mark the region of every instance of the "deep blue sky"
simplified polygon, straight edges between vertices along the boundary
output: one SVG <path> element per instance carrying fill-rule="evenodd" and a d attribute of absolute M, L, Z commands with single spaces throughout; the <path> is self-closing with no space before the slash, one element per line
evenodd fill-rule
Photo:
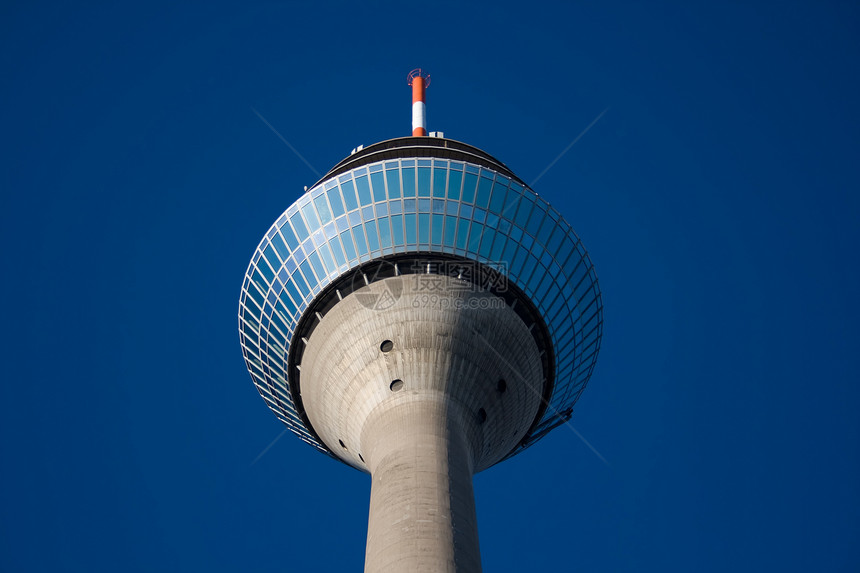
<path fill-rule="evenodd" d="M 577 229 L 595 262 L 605 302 L 605 335 L 596 371 L 575 412 L 573 425 L 610 462 L 607 466 L 565 427 L 525 453 L 475 477 L 483 560 L 486 571 L 857 571 L 860 567 L 860 321 L 858 251 L 860 244 L 860 9 L 852 2 L 762 3 L 559 4 L 359 3 L 311 8 L 294 4 L 79 7 L 22 2 L 0 8 L 0 225 L 4 300 L 0 414 L 0 571 L 359 571 L 362 567 L 370 479 L 285 435 L 255 464 L 251 463 L 282 429 L 254 389 L 240 355 L 236 317 L 239 288 L 249 257 L 268 226 L 317 176 L 253 114 L 254 107 L 322 173 L 359 145 L 410 133 L 409 69 L 429 69 L 428 127 L 483 148 L 531 182 L 604 108 L 609 111 L 535 186 Z"/>

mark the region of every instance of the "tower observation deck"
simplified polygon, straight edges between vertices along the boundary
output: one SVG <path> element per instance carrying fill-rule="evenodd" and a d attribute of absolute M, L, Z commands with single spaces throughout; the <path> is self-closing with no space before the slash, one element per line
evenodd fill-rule
<path fill-rule="evenodd" d="M 594 368 L 602 334 L 602 302 L 593 266 L 581 242 L 564 218 L 501 162 L 475 147 L 432 134 L 392 139 L 360 149 L 337 164 L 279 217 L 256 249 L 241 287 L 239 315 L 240 342 L 249 372 L 264 401 L 296 436 L 320 451 L 372 476 L 365 571 L 481 571 L 472 475 L 526 449 L 568 419 Z M 413 107 L 413 134 L 424 128 L 423 100 Z"/>

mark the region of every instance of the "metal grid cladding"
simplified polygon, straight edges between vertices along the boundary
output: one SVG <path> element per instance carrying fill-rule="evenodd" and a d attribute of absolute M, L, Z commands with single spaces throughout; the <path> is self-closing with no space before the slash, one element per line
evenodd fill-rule
<path fill-rule="evenodd" d="M 254 383 L 268 405 L 293 433 L 322 452 L 330 453 L 303 422 L 290 391 L 287 360 L 294 333 L 303 313 L 323 288 L 367 262 L 391 255 L 416 253 L 452 255 L 476 261 L 499 271 L 528 296 L 544 320 L 553 345 L 555 387 L 547 407 L 528 437 L 510 455 L 519 452 L 568 419 L 595 366 L 602 333 L 602 302 L 593 266 L 579 238 L 561 215 L 500 163 L 468 145 L 452 141 L 450 147 L 463 149 L 462 158 L 482 156 L 480 163 L 459 159 L 442 141 L 431 138 L 403 138 L 370 146 L 349 170 L 335 169 L 293 203 L 267 232 L 254 254 L 241 287 L 239 314 L 239 331 L 243 354 Z M 434 158 L 432 148 L 443 150 Z M 384 156 L 373 151 L 384 148 Z"/>

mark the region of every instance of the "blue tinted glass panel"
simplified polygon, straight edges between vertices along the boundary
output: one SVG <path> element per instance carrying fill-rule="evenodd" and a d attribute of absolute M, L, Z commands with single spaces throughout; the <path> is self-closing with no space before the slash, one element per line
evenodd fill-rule
<path fill-rule="evenodd" d="M 448 199 L 460 199 L 460 192 L 462 181 L 462 171 L 451 170 L 449 173 L 449 180 L 447 192 Z"/>
<path fill-rule="evenodd" d="M 402 168 L 403 190 L 403 197 L 415 197 L 416 195 L 415 189 L 416 183 L 415 172 L 415 168 Z"/>
<path fill-rule="evenodd" d="M 406 233 L 406 240 L 407 244 L 413 245 L 417 243 L 417 235 L 416 214 L 405 214 L 404 217 L 404 225 Z"/>
<path fill-rule="evenodd" d="M 308 260 L 309 260 L 315 272 L 318 279 L 321 279 L 327 275 L 321 263 L 319 255 L 315 252 L 311 252 L 308 256 Z"/>
<path fill-rule="evenodd" d="M 319 253 L 324 265 L 326 270 L 326 274 L 330 273 L 336 270 L 336 266 L 335 264 L 329 248 L 327 244 L 322 244 L 319 248 Z"/>
<path fill-rule="evenodd" d="M 506 236 L 501 233 L 497 233 L 494 241 L 491 253 L 489 257 L 491 260 L 496 261 L 500 260 L 502 255 L 502 251 L 506 241 Z"/>
<path fill-rule="evenodd" d="M 537 265 L 534 263 L 533 259 L 527 259 L 524 265 L 523 272 L 524 273 L 521 279 L 524 283 L 524 289 L 529 296 L 533 299 L 535 299 L 535 290 L 536 284 L 532 284 L 531 278 Z"/>
<path fill-rule="evenodd" d="M 522 276 L 522 268 L 527 256 L 527 251 L 520 245 L 512 262 L 510 271 L 512 275 L 517 276 Z"/>
<path fill-rule="evenodd" d="M 418 240 L 419 244 L 429 244 L 430 219 L 430 215 L 427 213 L 420 213 L 418 216 L 418 229 L 419 233 Z"/>
<path fill-rule="evenodd" d="M 561 242 L 565 235 L 565 231 L 560 225 L 556 225 L 553 230 L 552 234 L 547 242 L 547 245 L 549 252 L 553 253 L 557 252 Z"/>
<path fill-rule="evenodd" d="M 560 312 L 564 303 L 564 297 L 559 294 L 556 288 L 556 293 L 552 295 L 556 298 L 555 299 L 548 312 L 550 316 L 555 316 L 559 312 Z"/>
<path fill-rule="evenodd" d="M 481 177 L 478 185 L 477 196 L 475 202 L 476 206 L 484 208 L 488 205 L 493 182 L 485 177 Z"/>
<path fill-rule="evenodd" d="M 308 225 L 309 225 L 308 229 L 310 233 L 312 233 L 320 228 L 320 223 L 314 210 L 312 204 L 308 203 L 310 204 L 305 205 L 301 210 L 304 215 Z"/>
<path fill-rule="evenodd" d="M 359 201 L 362 206 L 366 205 L 370 205 L 372 203 L 370 190 L 368 180 L 366 176 L 362 176 L 355 179 L 358 195 Z"/>
<path fill-rule="evenodd" d="M 546 217 L 544 223 L 541 228 L 539 232 L 537 237 L 540 243 L 544 245 L 548 242 L 550 234 L 551 234 L 555 227 L 555 223 L 550 217 Z"/>
<path fill-rule="evenodd" d="M 531 216 L 525 228 L 532 236 L 536 236 L 544 217 L 545 213 L 539 206 L 536 206 L 533 211 Z"/>
<path fill-rule="evenodd" d="M 440 214 L 432 214 L 432 234 L 431 238 L 434 245 L 441 245 L 442 241 L 443 227 L 444 216 Z"/>
<path fill-rule="evenodd" d="M 327 192 L 327 194 L 330 203 L 334 218 L 336 218 L 344 214 L 344 210 L 340 194 L 336 186 Z"/>
<path fill-rule="evenodd" d="M 285 286 L 288 292 L 293 299 L 297 303 L 302 301 L 303 297 L 299 293 L 297 288 L 293 281 L 288 281 Z"/>
<path fill-rule="evenodd" d="M 456 224 L 457 218 L 449 215 L 445 217 L 443 244 L 451 247 L 455 247 Z"/>
<path fill-rule="evenodd" d="M 374 201 L 382 201 L 386 199 L 385 186 L 384 181 L 384 177 L 383 172 L 379 171 L 371 174 L 371 182 L 372 184 Z"/>
<path fill-rule="evenodd" d="M 332 251 L 338 266 L 345 264 L 346 261 L 344 257 L 344 254 L 339 241 L 335 237 L 329 241 L 329 245 Z"/>
<path fill-rule="evenodd" d="M 393 237 L 393 241 L 395 245 L 400 245 L 404 244 L 404 240 L 403 219 L 402 215 L 392 215 L 391 218 L 391 222 Z"/>
<path fill-rule="evenodd" d="M 299 242 L 293 232 L 291 227 L 287 224 L 281 228 L 281 233 L 286 241 L 291 251 L 295 249 L 298 246 Z"/>
<path fill-rule="evenodd" d="M 476 186 L 477 186 L 478 176 L 468 172 L 465 176 L 462 194 L 462 201 L 471 203 L 474 199 Z"/>
<path fill-rule="evenodd" d="M 353 240 L 351 235 L 349 231 L 345 231 L 339 235 L 343 243 L 346 254 L 349 260 L 355 259 L 357 256 Z"/>
<path fill-rule="evenodd" d="M 513 260 L 514 254 L 518 244 L 514 241 L 509 239 L 507 242 L 500 260 L 504 262 L 508 265 L 508 272 L 510 272 L 510 267 Z"/>
<path fill-rule="evenodd" d="M 376 225 L 374 221 L 370 221 L 363 224 L 366 231 L 369 244 L 371 251 L 376 251 L 380 249 L 379 239 L 377 234 Z"/>
<path fill-rule="evenodd" d="M 489 259 L 490 257 L 490 252 L 493 240 L 495 237 L 495 230 L 489 227 L 484 227 L 479 253 L 480 255 Z"/>
<path fill-rule="evenodd" d="M 363 229 L 362 225 L 358 225 L 352 228 L 352 229 L 357 249 L 360 255 L 367 255 L 368 251 Z"/>
<path fill-rule="evenodd" d="M 575 264 L 568 263 L 565 268 L 566 275 L 568 276 L 568 281 L 567 286 L 573 287 L 582 283 L 588 271 L 588 267 L 582 258 L 576 257 L 575 260 L 576 260 Z M 574 261 L 572 257 L 571 262 Z"/>
<path fill-rule="evenodd" d="M 306 297 L 310 291 L 310 289 L 301 275 L 297 270 L 291 277 L 291 281 L 298 287 L 302 295 L 302 297 Z"/>
<path fill-rule="evenodd" d="M 276 290 L 279 286 L 279 282 L 274 280 L 274 272 L 270 268 L 268 264 L 266 264 L 265 259 L 260 259 L 257 264 L 258 266 L 258 271 L 263 273 L 267 280 L 267 282 L 271 283 L 271 288 Z M 262 284 L 257 286 L 263 286 Z M 262 291 L 265 292 L 265 289 Z"/>
<path fill-rule="evenodd" d="M 470 231 L 468 244 L 467 249 L 470 252 L 477 253 L 480 244 L 481 238 L 483 234 L 484 226 L 475 222 L 470 225 Z"/>
<path fill-rule="evenodd" d="M 347 210 L 351 211 L 359 207 L 356 198 L 354 186 L 352 180 L 349 180 L 341 184 L 343 195 Z"/>
<path fill-rule="evenodd" d="M 295 264 L 293 259 L 288 259 L 289 264 L 285 263 L 285 265 L 279 270 L 278 275 L 279 282 L 282 284 L 288 281 L 289 275 L 295 268 Z"/>
<path fill-rule="evenodd" d="M 299 241 L 303 241 L 307 239 L 309 235 L 306 226 L 302 220 L 301 216 L 298 212 L 290 217 L 290 221 L 292 224 L 295 231 L 299 238 Z"/>
<path fill-rule="evenodd" d="M 549 272 L 553 279 L 558 279 L 561 275 L 561 269 L 558 264 L 555 260 L 551 260 L 549 264 Z M 563 276 L 562 279 L 563 281 Z"/>
<path fill-rule="evenodd" d="M 271 240 L 281 259 L 285 260 L 289 257 L 289 252 L 279 234 L 275 233 Z"/>
<path fill-rule="evenodd" d="M 533 203 L 528 196 L 522 196 L 520 200 L 514 220 L 515 224 L 521 228 L 525 228 L 533 206 Z"/>
<path fill-rule="evenodd" d="M 319 215 L 321 223 L 324 225 L 332 220 L 332 216 L 327 203 L 325 195 L 320 195 L 314 199 L 314 204 Z"/>
<path fill-rule="evenodd" d="M 317 281 L 311 268 L 310 264 L 306 260 L 303 263 L 299 265 L 299 269 L 301 269 L 303 275 L 305 275 L 305 279 L 307 279 L 309 285 L 313 287 L 317 284 Z M 317 260 L 317 264 L 319 264 L 319 260 Z"/>
<path fill-rule="evenodd" d="M 538 300 L 542 300 L 545 296 L 548 289 L 552 282 L 552 280 L 548 273 L 540 273 L 543 275 L 539 284 L 536 290 Z M 537 277 L 535 277 L 534 282 L 537 282 Z"/>
<path fill-rule="evenodd" d="M 256 330 L 260 327 L 258 319 L 254 316 L 255 314 L 259 315 L 259 311 L 254 304 L 252 304 L 248 298 L 245 298 L 240 309 L 242 320 Z M 243 329 L 247 328 L 247 325 L 243 325 Z M 248 311 L 243 307 L 248 306 Z M 249 310 L 253 307 L 253 311 Z"/>
<path fill-rule="evenodd" d="M 297 309 L 295 305 L 289 297 L 284 296 L 278 300 L 275 306 L 279 313 L 289 320 L 296 312 Z M 272 316 L 272 320 L 277 327 L 282 331 L 287 331 L 286 325 L 276 312 Z M 283 340 L 275 330 L 271 330 L 270 333 L 278 340 Z"/>
<path fill-rule="evenodd" d="M 466 249 L 469 227 L 469 220 L 465 219 L 459 219 L 458 221 L 456 241 L 456 247 L 464 250 Z"/>
<path fill-rule="evenodd" d="M 520 240 L 520 242 L 526 249 L 530 249 L 533 243 L 533 239 L 532 238 L 529 234 L 525 233 L 524 233 Z"/>
<path fill-rule="evenodd" d="M 379 227 L 380 243 L 382 247 L 392 247 L 391 238 L 391 231 L 388 217 L 381 217 L 377 219 L 377 221 Z"/>
<path fill-rule="evenodd" d="M 497 181 L 493 187 L 493 191 L 490 206 L 490 210 L 500 214 L 504 214 L 504 207 L 506 190 L 506 186 Z"/>
<path fill-rule="evenodd" d="M 558 250 L 554 251 L 555 258 L 565 267 L 569 257 L 578 258 L 576 248 L 578 244 L 574 236 L 568 236 L 568 240 L 563 240 L 559 246 Z"/>
<path fill-rule="evenodd" d="M 269 244 L 264 251 L 264 258 L 269 262 L 272 267 L 276 269 L 280 267 L 280 263 L 278 259 L 275 254 L 273 246 Z"/>
<path fill-rule="evenodd" d="M 398 198 L 401 196 L 400 185 L 400 175 L 399 170 L 395 169 L 386 171 L 386 176 L 388 188 L 388 194 L 390 198 Z"/>
<path fill-rule="evenodd" d="M 433 197 L 441 198 L 445 197 L 447 170 L 442 168 L 434 168 L 433 193 Z"/>
<path fill-rule="evenodd" d="M 418 172 L 418 197 L 430 197 L 431 193 L 431 168 L 419 167 Z"/>
<path fill-rule="evenodd" d="M 264 298 L 262 294 L 258 290 L 254 284 L 249 284 L 247 288 L 248 294 L 256 301 L 262 307 Z M 252 306 L 251 304 L 247 306 Z"/>
<path fill-rule="evenodd" d="M 339 216 L 335 221 L 336 227 L 338 232 L 345 230 L 348 228 L 347 216 Z"/>
<path fill-rule="evenodd" d="M 245 338 L 242 342 L 247 345 L 250 344 L 256 344 L 260 338 L 252 332 L 245 332 Z M 254 384 L 257 384 L 259 388 L 260 381 L 259 376 L 254 379 L 254 373 L 252 373 L 251 376 L 254 380 Z M 260 372 L 259 368 L 254 367 L 254 372 Z M 253 345 L 251 348 L 254 349 Z"/>
<path fill-rule="evenodd" d="M 324 233 L 326 238 L 329 239 L 333 237 L 337 234 L 336 226 L 334 222 L 331 222 L 324 226 Z"/>

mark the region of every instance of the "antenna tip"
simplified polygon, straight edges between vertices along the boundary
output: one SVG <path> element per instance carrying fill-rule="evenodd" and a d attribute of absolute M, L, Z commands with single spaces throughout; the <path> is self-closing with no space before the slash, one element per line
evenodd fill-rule
<path fill-rule="evenodd" d="M 428 87 L 430 83 L 430 75 L 424 71 L 420 68 L 416 68 L 410 72 L 407 77 L 407 82 L 409 86 L 413 86 L 413 80 L 417 77 L 423 78 L 424 82 L 423 81 L 424 87 Z"/>

